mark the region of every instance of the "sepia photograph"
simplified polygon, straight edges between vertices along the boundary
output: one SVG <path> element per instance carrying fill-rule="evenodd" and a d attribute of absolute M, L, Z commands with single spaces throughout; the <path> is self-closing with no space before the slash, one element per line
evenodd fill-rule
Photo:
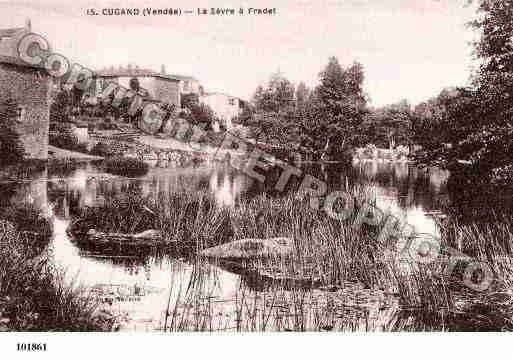
<path fill-rule="evenodd" d="M 204 2 L 151 0 L 143 1 L 7 1 L 0 1 L 0 330 L 14 342 L 0 348 L 1 353 L 56 352 L 58 344 L 66 341 L 64 332 L 92 332 L 91 340 L 111 339 L 141 347 L 145 337 L 175 343 L 184 332 L 196 336 L 194 346 L 206 346 L 202 332 L 236 342 L 242 333 L 260 333 L 243 344 L 255 346 L 265 332 L 300 345 L 299 331 L 338 340 L 404 333 L 438 334 L 456 332 L 511 332 L 513 324 L 513 0 L 367 0 Z"/>

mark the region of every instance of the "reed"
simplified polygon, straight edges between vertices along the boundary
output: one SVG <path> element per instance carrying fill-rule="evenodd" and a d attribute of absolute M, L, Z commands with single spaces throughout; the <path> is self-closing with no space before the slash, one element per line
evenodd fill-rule
<path fill-rule="evenodd" d="M 195 262 L 195 274 L 183 283 L 173 282 L 174 300 L 169 300 L 164 330 L 238 330 L 242 331 L 285 330 L 490 330 L 513 329 L 511 309 L 513 302 L 510 290 L 513 277 L 511 267 L 512 225 L 508 222 L 479 225 L 462 225 L 450 219 L 441 225 L 441 258 L 432 263 L 421 264 L 398 252 L 394 240 L 383 243 L 377 239 L 391 213 L 386 213 L 380 222 L 374 225 L 353 225 L 364 203 L 375 205 L 375 189 L 371 186 L 346 188 L 355 203 L 354 212 L 343 221 L 328 217 L 324 212 L 312 208 L 307 194 L 297 193 L 274 199 L 264 194 L 251 199 L 240 199 L 233 208 L 218 206 L 210 194 L 185 190 L 151 197 L 133 193 L 107 200 L 105 207 L 98 209 L 87 209 L 82 215 L 104 231 L 136 232 L 152 228 L 162 231 L 165 247 Z M 216 303 L 206 279 L 212 272 L 204 273 L 209 265 L 200 261 L 197 255 L 202 249 L 237 239 L 285 237 L 294 239 L 294 254 L 285 258 L 267 258 L 238 270 L 241 275 L 241 285 L 231 303 Z M 487 291 L 477 292 L 463 286 L 461 262 L 450 275 L 443 274 L 447 264 L 444 260 L 451 247 L 477 260 L 488 262 L 496 279 Z M 373 305 L 362 308 L 362 302 Z M 226 263 L 213 263 L 222 268 Z"/>
<path fill-rule="evenodd" d="M 381 243 L 375 239 L 385 224 L 386 217 L 375 226 L 353 227 L 354 216 L 343 222 L 334 220 L 311 208 L 307 197 L 295 194 L 276 199 L 263 195 L 248 201 L 241 201 L 230 213 L 234 239 L 249 238 L 289 237 L 294 239 L 295 255 L 278 263 L 268 260 L 265 265 L 279 273 L 280 278 L 262 292 L 254 291 L 246 285 L 241 285 L 232 304 L 236 309 L 232 315 L 235 319 L 221 325 L 215 318 L 204 318 L 209 324 L 202 325 L 200 330 L 216 327 L 213 323 L 235 330 L 464 330 L 494 330 L 513 329 L 511 318 L 512 297 L 509 290 L 511 281 L 511 223 L 464 226 L 449 222 L 442 226 L 441 246 L 443 255 L 452 247 L 478 260 L 489 262 L 497 279 L 489 289 L 483 292 L 473 291 L 463 285 L 460 269 L 446 276 L 443 271 L 447 263 L 440 261 L 428 264 L 419 264 L 408 258 L 401 258 L 395 251 L 395 243 Z M 372 296 L 385 298 L 380 310 L 388 314 L 381 317 L 364 311 L 355 317 L 348 314 L 346 309 L 359 301 L 344 294 L 349 287 L 372 302 Z M 358 206 L 365 202 L 373 202 L 373 188 L 353 188 L 350 192 Z M 286 287 L 283 280 L 288 276 L 309 278 L 310 287 Z M 202 314 L 217 310 L 203 302 Z M 202 296 L 189 294 L 195 300 Z M 183 303 L 172 310 L 175 314 Z M 201 307 L 196 300 L 194 308 Z M 180 315 L 188 317 L 183 310 Z M 386 257 L 387 252 L 395 255 Z M 328 290 L 321 288 L 332 288 L 332 293 Z"/>

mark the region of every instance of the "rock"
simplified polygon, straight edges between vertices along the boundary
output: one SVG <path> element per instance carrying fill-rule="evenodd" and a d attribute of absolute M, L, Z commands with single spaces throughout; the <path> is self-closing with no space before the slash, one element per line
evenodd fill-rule
<path fill-rule="evenodd" d="M 206 249 L 200 252 L 200 255 L 209 258 L 232 260 L 265 259 L 265 258 L 286 257 L 291 255 L 294 250 L 294 244 L 292 239 L 284 237 L 276 237 L 278 238 L 260 239 L 243 239 L 220 245 Z"/>
<path fill-rule="evenodd" d="M 147 239 L 156 240 L 161 238 L 163 236 L 162 235 L 161 231 L 150 229 L 133 235 L 134 238 L 139 239 Z"/>

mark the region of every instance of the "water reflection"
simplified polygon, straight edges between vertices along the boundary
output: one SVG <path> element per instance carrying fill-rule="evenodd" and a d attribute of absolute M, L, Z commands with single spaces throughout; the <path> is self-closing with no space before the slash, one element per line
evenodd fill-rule
<path fill-rule="evenodd" d="M 66 230 L 76 214 L 84 207 L 102 207 L 107 199 L 120 197 L 129 192 L 150 198 L 162 198 L 183 190 L 211 192 L 219 206 L 234 206 L 239 198 L 251 198 L 263 192 L 278 196 L 297 188 L 301 178 L 293 178 L 285 191 L 279 193 L 273 188 L 282 172 L 268 171 L 265 183 L 254 181 L 225 165 L 213 165 L 188 168 L 154 166 L 145 177 L 134 179 L 119 178 L 101 172 L 92 164 L 83 164 L 64 170 L 51 168 L 37 175 L 30 181 L 15 184 L 0 184 L 3 200 L 7 198 L 12 202 L 31 202 L 44 214 L 52 219 L 54 226 L 54 237 L 49 247 L 49 253 L 54 263 L 66 269 L 68 280 L 99 290 L 116 298 L 123 298 L 128 293 L 138 300 L 130 301 L 115 300 L 111 303 L 118 311 L 126 313 L 132 320 L 126 324 L 128 328 L 149 329 L 161 327 L 168 302 L 176 299 L 180 290 L 177 286 L 185 286 L 200 270 L 211 295 L 222 300 L 233 298 L 242 281 L 248 280 L 249 287 L 257 288 L 251 285 L 251 279 L 207 264 L 195 266 L 180 259 L 156 253 L 143 256 L 107 256 L 77 248 L 69 239 Z M 369 162 L 346 167 L 335 164 L 304 164 L 301 169 L 304 174 L 311 174 L 326 181 L 330 189 L 339 190 L 353 183 L 372 183 L 376 185 L 378 205 L 413 225 L 419 232 L 439 234 L 435 219 L 447 198 L 446 184 L 448 173 L 436 169 L 420 170 L 408 164 L 377 163 Z"/>

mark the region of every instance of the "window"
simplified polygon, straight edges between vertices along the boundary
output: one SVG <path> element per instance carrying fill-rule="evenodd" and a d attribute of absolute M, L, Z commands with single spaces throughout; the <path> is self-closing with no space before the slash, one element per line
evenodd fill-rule
<path fill-rule="evenodd" d="M 20 106 L 18 106 L 16 110 L 16 120 L 19 122 L 23 122 L 25 119 L 25 114 L 26 112 L 24 107 Z"/>
<path fill-rule="evenodd" d="M 234 106 L 235 104 L 235 99 L 234 98 L 230 98 L 228 102 L 229 102 L 229 105 Z"/>
<path fill-rule="evenodd" d="M 184 91 L 189 91 L 190 86 L 190 82 L 188 81 L 184 81 Z"/>

